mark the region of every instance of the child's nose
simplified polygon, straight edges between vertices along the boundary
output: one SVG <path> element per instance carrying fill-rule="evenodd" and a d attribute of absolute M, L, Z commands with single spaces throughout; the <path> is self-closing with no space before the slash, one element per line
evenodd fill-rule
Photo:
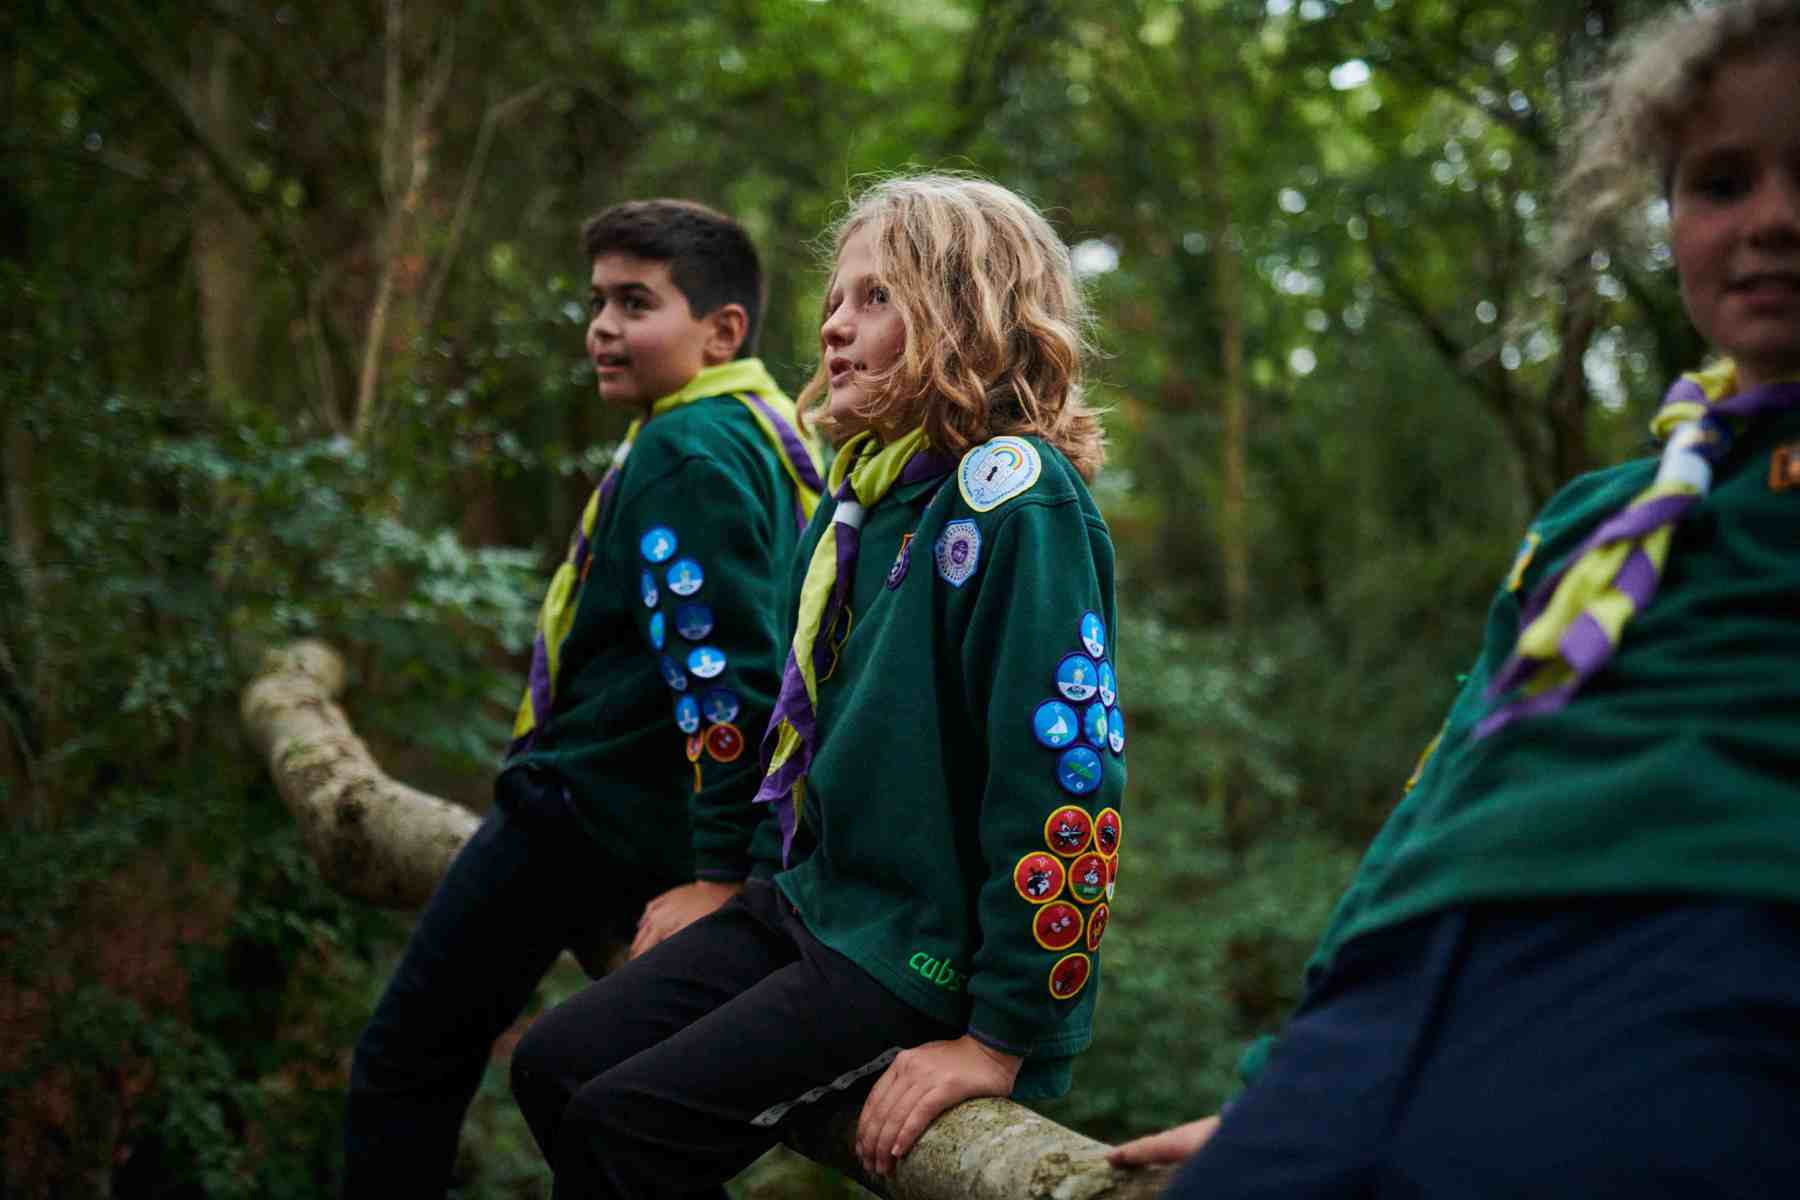
<path fill-rule="evenodd" d="M 847 344 L 853 334 L 848 320 L 843 317 L 840 310 L 827 318 L 821 327 L 821 335 L 826 344 L 834 347 Z"/>

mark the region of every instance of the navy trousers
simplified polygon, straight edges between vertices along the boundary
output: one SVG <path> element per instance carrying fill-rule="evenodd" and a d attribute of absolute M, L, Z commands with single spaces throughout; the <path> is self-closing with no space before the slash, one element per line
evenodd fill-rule
<path fill-rule="evenodd" d="M 417 922 L 405 952 L 359 1042 L 353 1059 L 345 1132 L 344 1196 L 352 1200 L 417 1197 L 441 1200 L 449 1186 L 461 1124 L 497 1038 L 521 1015 L 540 981 L 563 949 L 587 952 L 630 933 L 647 900 L 682 881 L 622 867 L 610 859 L 576 821 L 560 781 L 544 771 L 513 768 L 497 779 L 495 803 L 470 841 L 461 849 Z"/>
<path fill-rule="evenodd" d="M 1482 905 L 1433 914 L 1349 943 L 1294 1016 L 1258 1079 L 1230 1105 L 1214 1138 L 1177 1175 L 1166 1195 L 1191 1200 L 1433 1197 L 1466 1200 L 1507 1197 L 1800 1197 L 1800 909 L 1789 905 L 1638 898 L 1571 898 L 1560 901 Z"/>
<path fill-rule="evenodd" d="M 514 1052 L 513 1092 L 556 1177 L 556 1200 L 709 1196 L 781 1138 L 791 1122 L 820 1122 L 845 1105 L 859 1105 L 900 1049 L 962 1034 L 901 1001 L 855 964 L 816 940 L 772 883 L 752 882 L 743 894 L 537 1019 Z"/>

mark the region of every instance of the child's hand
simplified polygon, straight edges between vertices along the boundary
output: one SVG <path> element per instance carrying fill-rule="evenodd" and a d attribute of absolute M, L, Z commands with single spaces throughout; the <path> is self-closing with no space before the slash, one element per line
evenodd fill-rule
<path fill-rule="evenodd" d="M 902 1052 L 881 1076 L 865 1102 L 858 1125 L 855 1149 L 866 1172 L 873 1176 L 888 1176 L 934 1119 L 958 1103 L 971 1098 L 1010 1095 L 1022 1059 L 991 1048 L 967 1035 L 953 1040 L 931 1042 Z"/>
<path fill-rule="evenodd" d="M 1219 1124 L 1219 1117 L 1215 1115 L 1130 1141 L 1107 1151 L 1107 1162 L 1116 1167 L 1156 1164 L 1179 1163 L 1198 1151 L 1213 1135 Z"/>
<path fill-rule="evenodd" d="M 629 953 L 629 958 L 635 958 L 696 920 L 708 915 L 743 890 L 743 884 L 699 880 L 666 891 L 649 902 L 639 920 L 636 934 Z"/>

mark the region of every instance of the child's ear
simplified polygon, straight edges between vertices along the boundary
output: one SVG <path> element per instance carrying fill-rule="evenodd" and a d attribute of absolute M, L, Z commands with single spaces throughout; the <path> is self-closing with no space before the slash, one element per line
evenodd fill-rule
<path fill-rule="evenodd" d="M 735 303 L 726 303 L 704 317 L 708 332 L 703 348 L 703 358 L 709 366 L 722 365 L 736 357 L 748 331 L 748 313 L 742 305 Z"/>

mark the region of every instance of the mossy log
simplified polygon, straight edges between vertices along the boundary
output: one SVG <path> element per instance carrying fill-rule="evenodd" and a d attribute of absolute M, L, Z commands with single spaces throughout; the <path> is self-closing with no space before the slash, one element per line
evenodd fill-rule
<path fill-rule="evenodd" d="M 346 682 L 342 657 L 318 641 L 301 641 L 271 652 L 242 697 L 241 716 L 329 885 L 346 894 L 388 908 L 417 908 L 424 903 L 452 858 L 479 822 L 468 810 L 394 780 L 381 770 L 336 701 Z M 1116 1170 L 1105 1164 L 1103 1145 L 1007 1100 L 987 1099 L 964 1102 L 936 1120 L 888 1180 L 863 1176 L 852 1151 L 855 1113 L 845 1113 L 832 1125 L 795 1139 L 795 1149 L 893 1200 L 1149 1200 L 1168 1182 L 1168 1168 Z"/>

